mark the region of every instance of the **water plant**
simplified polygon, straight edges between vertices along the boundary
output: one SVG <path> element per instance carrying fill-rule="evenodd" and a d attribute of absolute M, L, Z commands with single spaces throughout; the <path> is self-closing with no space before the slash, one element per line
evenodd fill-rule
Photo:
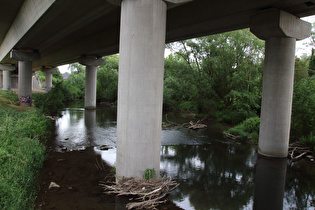
<path fill-rule="evenodd" d="M 154 168 L 150 169 L 146 169 L 143 173 L 143 177 L 146 181 L 147 180 L 154 178 L 156 174 L 156 172 Z"/>

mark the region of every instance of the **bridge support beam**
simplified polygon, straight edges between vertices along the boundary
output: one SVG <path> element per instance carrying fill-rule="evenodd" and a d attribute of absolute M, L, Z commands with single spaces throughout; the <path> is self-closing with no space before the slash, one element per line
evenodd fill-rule
<path fill-rule="evenodd" d="M 18 61 L 18 72 L 19 70 L 18 77 L 18 95 L 20 103 L 20 106 L 25 106 L 27 107 L 32 106 L 32 61 L 38 60 L 40 57 L 39 53 L 35 52 L 24 52 L 13 50 L 10 53 L 10 57 Z"/>
<path fill-rule="evenodd" d="M 97 75 L 97 66 L 104 65 L 104 60 L 100 58 L 96 57 L 80 57 L 79 62 L 81 64 L 86 66 L 86 70 L 85 87 L 85 109 L 95 109 L 96 107 L 96 95 Z"/>
<path fill-rule="evenodd" d="M 157 176 L 159 176 L 160 160 L 161 134 L 162 112 L 163 88 L 164 62 L 165 34 L 166 30 L 166 12 L 167 8 L 166 3 L 161 0 L 124 0 L 121 5 L 120 53 L 119 66 L 118 97 L 117 134 L 117 145 L 116 174 L 118 180 L 124 177 L 131 177 L 142 178 L 143 172 L 147 169 L 154 169 Z"/>
<path fill-rule="evenodd" d="M 288 148 L 290 131 L 291 115 L 293 91 L 294 72 L 295 60 L 295 45 L 297 39 L 302 39 L 310 37 L 311 25 L 288 13 L 274 9 L 262 13 L 252 17 L 251 24 L 251 30 L 257 37 L 265 40 L 265 60 L 263 74 L 263 86 L 261 112 L 261 116 L 258 153 L 264 156 L 275 157 L 286 157 L 288 152 Z"/>
<path fill-rule="evenodd" d="M 13 65 L 6 65 L 0 64 L 0 70 L 2 70 L 3 74 L 3 90 L 11 90 L 11 71 L 13 71 L 17 68 Z"/>
<path fill-rule="evenodd" d="M 45 73 L 45 91 L 46 93 L 51 90 L 52 86 L 52 73 L 56 71 L 56 68 L 50 68 L 42 67 L 41 71 Z"/>

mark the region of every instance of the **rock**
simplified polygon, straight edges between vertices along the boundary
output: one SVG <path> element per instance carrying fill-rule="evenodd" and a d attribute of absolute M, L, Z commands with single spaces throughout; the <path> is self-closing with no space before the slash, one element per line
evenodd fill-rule
<path fill-rule="evenodd" d="M 61 150 L 63 151 L 67 151 L 67 147 L 62 147 Z"/>
<path fill-rule="evenodd" d="M 57 190 L 61 187 L 59 185 L 54 182 L 51 182 L 49 186 L 49 190 Z"/>

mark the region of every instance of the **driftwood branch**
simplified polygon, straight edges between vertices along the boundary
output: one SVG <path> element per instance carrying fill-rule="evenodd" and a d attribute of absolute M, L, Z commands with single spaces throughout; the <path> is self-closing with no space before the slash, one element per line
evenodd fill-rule
<path fill-rule="evenodd" d="M 192 121 L 191 121 L 188 123 L 179 124 L 175 122 L 173 122 L 169 120 L 168 119 L 168 114 L 166 114 L 165 117 L 165 119 L 168 124 L 168 125 L 164 127 L 178 127 L 191 129 L 195 130 L 199 129 L 203 129 L 207 128 L 207 125 L 203 124 L 201 124 L 199 123 L 203 121 L 207 118 L 206 117 L 200 120 L 199 120 L 195 123 Z"/>
<path fill-rule="evenodd" d="M 314 160 L 313 152 L 311 148 L 312 147 L 307 147 L 303 146 L 298 142 L 296 142 L 289 145 L 288 153 L 288 157 L 292 160 L 289 161 L 294 162 L 300 160 L 304 158 L 308 158 L 309 160 L 313 162 Z"/>

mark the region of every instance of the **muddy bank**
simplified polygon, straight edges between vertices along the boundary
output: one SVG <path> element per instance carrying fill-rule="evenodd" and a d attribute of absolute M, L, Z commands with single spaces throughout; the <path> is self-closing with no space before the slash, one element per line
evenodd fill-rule
<path fill-rule="evenodd" d="M 53 151 L 50 146 L 47 159 L 41 172 L 40 179 L 40 191 L 35 204 L 35 209 L 56 209 L 61 210 L 78 209 L 86 210 L 91 209 L 95 210 L 102 209 L 124 209 L 129 199 L 123 198 L 118 198 L 114 196 L 109 196 L 103 193 L 103 189 L 99 186 L 99 182 L 104 180 L 106 178 L 108 181 L 110 175 L 112 181 L 114 180 L 112 174 L 110 174 L 111 167 L 104 162 L 99 155 L 96 155 L 93 148 L 91 147 L 83 151 L 75 151 L 62 153 Z M 162 206 L 158 207 L 158 209 L 180 209 L 170 202 Z M 49 189 L 50 182 L 54 182 L 61 187 L 57 189 Z M 102 170 L 99 170 L 95 165 L 97 162 L 102 163 Z"/>
<path fill-rule="evenodd" d="M 104 164 L 104 171 L 97 169 L 95 165 L 97 157 L 100 161 L 102 159 L 94 154 L 93 148 L 89 148 L 84 151 L 77 151 L 61 153 L 50 150 L 47 159 L 41 172 L 40 183 L 40 191 L 36 201 L 36 205 L 35 209 L 115 209 L 115 197 L 105 195 L 99 185 L 99 181 L 103 180 L 110 171 L 110 167 Z M 61 187 L 58 189 L 53 189 L 49 190 L 49 186 L 51 182 L 54 182 Z"/>

